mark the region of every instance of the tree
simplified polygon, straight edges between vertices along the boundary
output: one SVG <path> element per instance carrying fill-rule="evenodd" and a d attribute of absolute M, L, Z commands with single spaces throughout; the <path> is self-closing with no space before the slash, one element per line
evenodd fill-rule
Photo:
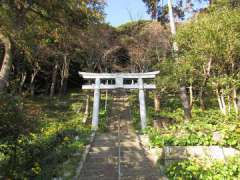
<path fill-rule="evenodd" d="M 203 97 L 207 95 L 203 93 L 208 89 L 211 88 L 216 95 L 220 110 L 225 116 L 231 109 L 231 104 L 234 104 L 234 108 L 236 113 L 238 112 L 238 101 L 237 94 L 239 86 L 239 70 L 238 72 L 239 64 L 239 52 L 240 48 L 239 43 L 239 25 L 240 23 L 239 18 L 240 16 L 239 9 L 230 9 L 226 6 L 214 10 L 207 14 L 200 15 L 190 23 L 187 24 L 179 29 L 176 38 L 180 49 L 179 56 L 180 59 L 187 59 L 193 69 L 197 73 L 192 74 L 195 84 L 196 89 L 199 89 L 199 97 L 202 108 L 206 107 Z M 227 107 L 226 99 L 227 99 L 228 105 Z"/>
<path fill-rule="evenodd" d="M 170 49 L 171 49 L 169 33 L 168 29 L 167 29 L 158 22 L 152 22 L 146 21 L 144 22 L 135 22 L 129 23 L 123 26 L 119 27 L 120 37 L 120 45 L 124 47 L 128 50 L 129 55 L 130 71 L 135 72 L 145 72 L 150 71 L 155 69 L 154 65 L 159 63 L 170 54 Z"/>
<path fill-rule="evenodd" d="M 187 93 L 186 89 L 186 85 L 184 81 L 184 83 L 180 82 L 180 92 L 179 90 L 180 95 L 180 99 L 181 99 L 184 111 L 184 116 L 186 120 L 191 119 L 191 107 L 189 99 Z M 173 38 L 175 38 L 176 32 L 176 27 L 173 12 L 172 4 L 172 0 L 168 0 L 169 17 L 170 21 L 170 27 Z M 175 58 L 176 56 L 175 52 L 176 53 L 178 53 L 178 46 L 176 42 L 174 40 L 173 42 L 173 51 Z"/>
<path fill-rule="evenodd" d="M 146 5 L 148 9 L 147 10 L 148 13 L 151 14 L 152 19 L 157 19 L 158 15 L 158 7 L 159 9 L 158 5 L 160 1 L 161 0 L 143 0 L 143 1 Z"/>
<path fill-rule="evenodd" d="M 205 1 L 209 1 L 210 4 L 212 4 L 212 0 L 178 0 L 174 1 L 154 0 L 143 0 L 147 8 L 147 13 L 150 14 L 153 20 L 157 20 L 163 23 L 169 22 L 171 17 L 169 15 L 169 10 L 171 10 L 171 8 L 174 12 L 174 14 L 173 14 L 175 18 L 180 20 L 184 20 L 186 16 L 186 14 L 193 14 L 202 10 L 201 5 L 201 3 Z M 196 6 L 193 5 L 198 4 L 198 6 L 194 7 Z M 170 8 L 169 9 L 169 4 L 172 7 Z"/>
<path fill-rule="evenodd" d="M 23 50 L 30 58 L 33 54 L 38 48 L 42 50 L 51 48 L 58 40 L 56 39 L 60 36 L 69 37 L 65 34 L 72 34 L 73 30 L 80 29 L 85 29 L 90 24 L 94 22 L 98 22 L 102 21 L 103 17 L 103 13 L 104 2 L 97 0 L 89 1 L 91 0 L 78 1 L 80 0 L 58 1 L 35 1 L 30 0 L 10 1 L 6 0 L 1 3 L 0 7 L 0 11 L 1 27 L 1 34 L 5 34 L 5 40 L 7 36 L 15 47 Z M 60 32 L 57 30 L 66 28 L 63 34 L 60 30 Z M 11 61 L 8 61 L 7 65 L 11 68 Z M 7 76 L 5 76 L 5 81 L 8 81 Z M 63 50 L 62 54 L 67 54 Z"/>

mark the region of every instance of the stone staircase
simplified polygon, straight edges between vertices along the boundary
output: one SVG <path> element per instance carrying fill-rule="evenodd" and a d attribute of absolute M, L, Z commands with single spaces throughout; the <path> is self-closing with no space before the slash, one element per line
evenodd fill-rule
<path fill-rule="evenodd" d="M 152 180 L 165 179 L 160 176 L 160 172 L 159 168 L 155 167 L 151 161 L 147 157 L 145 150 L 141 146 L 137 136 L 135 132 L 131 127 L 129 110 L 129 105 L 127 101 L 127 96 L 119 97 L 121 96 L 115 96 L 114 101 L 112 107 L 110 118 L 110 131 L 107 133 L 97 134 L 94 142 L 80 176 L 80 180 Z"/>

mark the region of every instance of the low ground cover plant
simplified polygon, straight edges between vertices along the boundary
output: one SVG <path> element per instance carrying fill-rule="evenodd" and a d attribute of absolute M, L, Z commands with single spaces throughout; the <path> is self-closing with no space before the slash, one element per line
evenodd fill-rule
<path fill-rule="evenodd" d="M 186 160 L 179 162 L 174 163 L 166 167 L 166 174 L 170 180 L 171 179 L 182 180 L 182 179 L 187 180 L 220 180 L 224 179 L 229 180 L 235 180 L 240 178 L 240 158 L 238 157 L 239 158 L 234 158 L 227 161 L 228 162 L 216 161 L 212 163 L 207 163 L 206 161 L 202 160 L 198 160 L 194 159 L 190 160 Z"/>
<path fill-rule="evenodd" d="M 20 179 L 46 179 L 63 176 L 64 169 L 69 168 L 65 166 L 73 166 L 70 168 L 73 172 L 78 162 L 81 157 L 81 153 L 88 142 L 88 138 L 91 131 L 89 125 L 85 125 L 81 122 L 82 118 L 82 110 L 79 114 L 77 111 L 82 108 L 81 99 L 80 94 L 72 94 L 64 98 L 54 98 L 52 99 L 40 97 L 32 99 L 21 99 L 19 102 L 18 99 L 4 96 L 1 96 L 1 104 L 5 104 L 0 108 L 1 120 L 1 127 L 7 126 L 8 130 L 1 131 L 0 148 L 0 174 L 1 178 Z M 37 124 L 39 126 L 35 127 L 29 126 L 29 121 L 31 125 Z M 22 126 L 15 126 L 17 121 Z M 6 116 L 9 118 L 4 118 Z"/>
<path fill-rule="evenodd" d="M 222 117 L 220 113 L 215 110 L 210 110 L 203 112 L 196 108 L 193 111 L 193 116 L 192 120 L 187 122 L 183 121 L 181 117 L 178 112 L 172 114 L 172 117 L 176 118 L 175 123 L 161 129 L 162 130 L 157 130 L 156 128 L 150 127 L 144 131 L 149 135 L 152 145 L 161 147 L 174 145 L 177 146 L 183 146 L 206 145 L 217 145 L 229 147 L 233 147 L 239 149 L 240 149 L 240 125 L 239 121 L 236 116 L 233 114 L 226 117 Z"/>
<path fill-rule="evenodd" d="M 240 149 L 240 124 L 239 117 L 233 112 L 226 116 L 223 116 L 217 109 L 213 108 L 203 111 L 198 107 L 194 105 L 192 112 L 192 119 L 188 121 L 184 121 L 183 113 L 182 109 L 176 107 L 177 98 L 173 99 L 169 99 L 167 103 L 163 106 L 160 112 L 155 112 L 150 102 L 147 106 L 148 110 L 148 128 L 143 132 L 149 135 L 150 141 L 152 146 L 156 146 L 160 147 L 167 146 L 183 146 L 206 145 L 218 145 L 228 147 L 232 147 Z M 130 100 L 133 105 L 131 107 L 132 121 L 135 127 L 139 129 L 140 120 L 138 103 L 137 102 L 137 95 L 132 95 Z M 160 127 L 160 129 L 153 127 L 154 121 L 155 120 L 159 122 L 164 121 L 169 118 L 173 123 L 168 123 L 164 126 Z M 153 101 L 150 97 L 147 101 Z"/>

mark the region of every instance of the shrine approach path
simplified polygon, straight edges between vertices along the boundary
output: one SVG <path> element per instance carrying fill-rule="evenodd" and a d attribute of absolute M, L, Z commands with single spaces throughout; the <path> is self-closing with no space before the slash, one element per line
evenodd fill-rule
<path fill-rule="evenodd" d="M 128 98 L 126 93 L 113 93 L 113 102 L 111 106 L 111 110 L 109 116 L 109 131 L 106 133 L 97 133 L 96 137 L 88 156 L 87 160 L 84 165 L 80 177 L 81 180 L 154 180 L 165 179 L 160 177 L 160 172 L 159 168 L 155 167 L 150 159 L 148 159 L 145 151 L 140 142 L 138 136 L 133 128 L 131 124 L 130 115 L 130 110 L 129 105 Z"/>

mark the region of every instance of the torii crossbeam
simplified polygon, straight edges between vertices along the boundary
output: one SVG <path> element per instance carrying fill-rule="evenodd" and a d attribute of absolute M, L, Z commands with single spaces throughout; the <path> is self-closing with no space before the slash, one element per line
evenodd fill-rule
<path fill-rule="evenodd" d="M 84 85 L 83 84 L 82 89 L 94 90 L 94 101 L 93 105 L 92 126 L 92 130 L 98 130 L 99 114 L 100 94 L 100 90 L 103 89 L 107 90 L 114 89 L 139 89 L 139 100 L 140 110 L 141 124 L 141 128 L 144 129 L 146 128 L 146 110 L 145 101 L 144 90 L 147 89 L 156 89 L 156 88 L 155 84 L 146 84 L 144 83 L 144 79 L 154 79 L 159 72 L 160 71 L 154 71 L 156 72 L 140 73 L 95 73 L 79 72 L 79 75 L 83 77 L 85 79 L 90 79 L 95 80 L 95 84 L 88 85 Z M 112 80 L 115 82 L 111 84 L 105 83 L 101 83 L 101 80 L 105 80 L 105 82 L 107 82 L 106 80 Z M 127 81 L 133 82 L 129 84 L 128 85 Z M 137 83 L 133 83 L 136 81 L 137 79 Z"/>

